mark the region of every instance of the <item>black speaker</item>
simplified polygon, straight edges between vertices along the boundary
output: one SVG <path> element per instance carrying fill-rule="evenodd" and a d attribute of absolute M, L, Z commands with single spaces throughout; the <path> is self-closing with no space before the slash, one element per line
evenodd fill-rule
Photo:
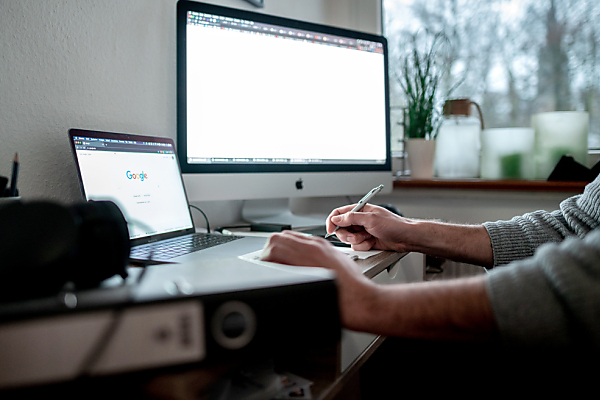
<path fill-rule="evenodd" d="M 16 201 L 0 206 L 0 273 L 3 277 L 0 283 L 0 301 L 21 300 L 27 298 L 46 296 L 58 292 L 68 283 L 73 284 L 77 290 L 96 286 L 102 281 L 117 274 L 126 277 L 126 266 L 129 258 L 130 246 L 127 224 L 121 211 L 113 202 L 103 201 L 82 203 L 66 206 L 51 202 L 41 201 L 23 202 Z"/>

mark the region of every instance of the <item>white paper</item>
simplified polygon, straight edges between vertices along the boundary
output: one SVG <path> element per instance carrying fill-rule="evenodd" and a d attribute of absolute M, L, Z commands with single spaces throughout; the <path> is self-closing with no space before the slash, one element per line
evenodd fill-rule
<path fill-rule="evenodd" d="M 307 274 L 315 276 L 330 278 L 335 276 L 335 273 L 331 270 L 319 267 L 295 266 L 265 261 L 261 260 L 261 257 L 263 250 L 259 250 L 254 252 L 239 256 L 240 259 L 261 265 L 291 272 Z M 365 259 L 381 252 L 381 250 L 361 251 L 355 251 L 350 248 L 345 248 L 335 247 L 336 250 L 343 252 L 354 259 Z"/>

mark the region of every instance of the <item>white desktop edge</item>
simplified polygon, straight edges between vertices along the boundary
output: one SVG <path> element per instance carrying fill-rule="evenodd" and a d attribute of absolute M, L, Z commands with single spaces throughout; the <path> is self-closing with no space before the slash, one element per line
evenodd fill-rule
<path fill-rule="evenodd" d="M 270 173 L 228 174 L 182 174 L 189 202 L 206 201 L 245 200 L 241 216 L 248 222 L 290 224 L 293 228 L 324 225 L 327 215 L 316 214 L 298 215 L 293 213 L 290 208 L 289 201 L 294 198 L 349 196 L 362 196 L 380 183 L 384 185 L 382 194 L 391 193 L 393 185 L 393 179 L 391 171 L 379 171 L 357 172 L 352 172 Z M 336 179 L 331 179 L 334 174 Z"/>

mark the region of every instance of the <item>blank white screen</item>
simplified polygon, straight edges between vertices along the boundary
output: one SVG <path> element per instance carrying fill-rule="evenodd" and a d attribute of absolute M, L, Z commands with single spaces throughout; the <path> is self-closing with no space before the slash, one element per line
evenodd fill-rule
<path fill-rule="evenodd" d="M 209 28 L 198 25 L 187 25 L 187 157 L 320 159 L 335 160 L 386 160 L 386 128 L 384 58 L 383 54 L 232 30 Z"/>

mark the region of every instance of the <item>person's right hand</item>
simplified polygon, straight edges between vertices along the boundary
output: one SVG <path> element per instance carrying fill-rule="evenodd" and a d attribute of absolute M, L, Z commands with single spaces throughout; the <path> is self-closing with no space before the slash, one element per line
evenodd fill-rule
<path fill-rule="evenodd" d="M 411 251 L 408 247 L 410 240 L 411 221 L 378 206 L 367 204 L 359 212 L 350 212 L 355 205 L 343 206 L 332 211 L 328 217 L 326 223 L 327 232 L 333 232 L 337 225 L 341 228 L 335 233 L 341 241 L 351 244 L 353 250 L 364 251 L 372 249 L 385 250 L 391 250 L 399 252 Z"/>
<path fill-rule="evenodd" d="M 333 232 L 337 225 L 341 228 L 335 233 L 341 241 L 352 245 L 352 250 L 363 251 L 374 249 L 381 250 L 390 250 L 398 252 L 419 252 L 462 262 L 489 267 L 493 266 L 494 261 L 490 238 L 485 227 L 481 225 L 465 225 L 410 219 L 402 217 L 378 206 L 367 204 L 358 212 L 350 212 L 355 205 L 349 205 L 333 210 L 326 220 L 327 232 Z"/>

